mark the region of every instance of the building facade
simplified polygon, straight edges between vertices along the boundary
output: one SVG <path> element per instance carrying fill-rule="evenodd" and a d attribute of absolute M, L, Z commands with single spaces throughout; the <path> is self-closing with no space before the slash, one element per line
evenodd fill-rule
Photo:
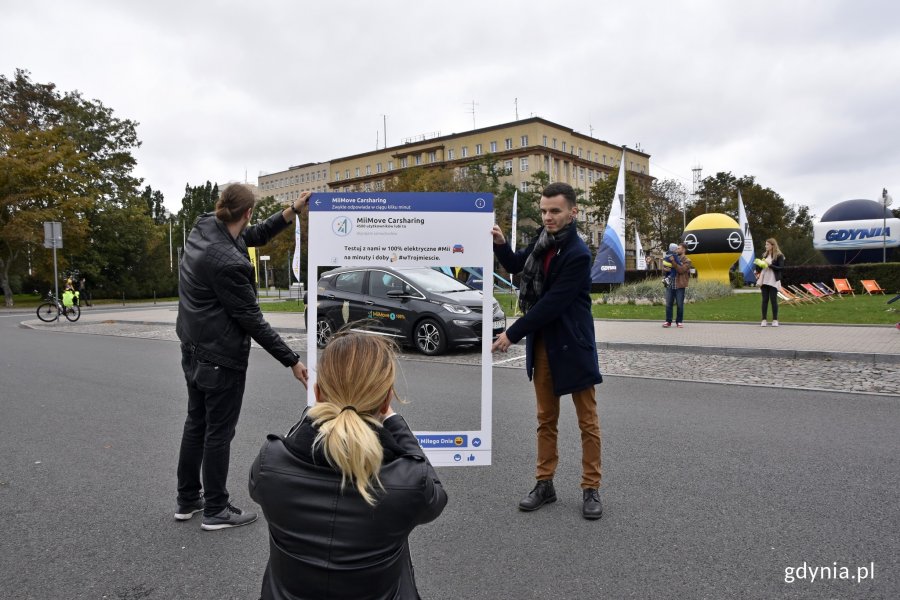
<path fill-rule="evenodd" d="M 259 191 L 262 197 L 272 196 L 278 201 L 286 202 L 296 200 L 302 191 L 319 192 L 330 191 L 326 184 L 329 171 L 329 163 L 324 163 L 308 163 L 291 167 L 284 171 L 262 175 L 258 179 Z"/>
<path fill-rule="evenodd" d="M 564 182 L 587 193 L 597 180 L 605 179 L 615 172 L 622 158 L 622 147 L 581 133 L 539 117 L 533 117 L 503 124 L 446 135 L 433 133 L 406 140 L 400 145 L 333 159 L 322 163 L 310 163 L 260 177 L 259 184 L 262 195 L 287 200 L 297 197 L 301 191 L 363 192 L 383 190 L 390 179 L 406 169 L 417 167 L 449 168 L 459 172 L 490 154 L 506 174 L 501 179 L 501 183 L 509 183 L 522 191 L 529 191 L 529 183 L 539 171 L 547 172 L 551 182 Z M 653 179 L 649 174 L 649 154 L 628 148 L 626 154 L 626 169 L 648 187 Z M 598 245 L 603 230 L 597 225 L 590 233 L 590 244 Z M 633 264 L 633 249 L 628 260 Z M 605 222 L 606 214 L 599 218 Z"/>

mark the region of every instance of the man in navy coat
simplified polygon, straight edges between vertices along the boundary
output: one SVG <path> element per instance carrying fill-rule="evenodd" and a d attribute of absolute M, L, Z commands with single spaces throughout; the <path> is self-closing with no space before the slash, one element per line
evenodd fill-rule
<path fill-rule="evenodd" d="M 519 304 L 524 315 L 497 337 L 491 351 L 504 351 L 526 336 L 526 373 L 534 384 L 537 401 L 537 445 L 536 486 L 518 505 L 522 511 L 532 511 L 557 500 L 553 480 L 558 461 L 557 438 L 561 395 L 571 394 L 574 403 L 581 432 L 583 517 L 598 520 L 602 515 L 602 505 L 598 493 L 601 477 L 601 438 L 594 386 L 602 382 L 598 361 L 591 308 L 590 287 L 591 252 L 576 232 L 577 198 L 572 187 L 563 183 L 551 183 L 543 189 L 540 207 L 543 226 L 527 248 L 514 253 L 497 225 L 492 228 L 494 251 L 500 263 L 512 274 L 522 273 Z"/>

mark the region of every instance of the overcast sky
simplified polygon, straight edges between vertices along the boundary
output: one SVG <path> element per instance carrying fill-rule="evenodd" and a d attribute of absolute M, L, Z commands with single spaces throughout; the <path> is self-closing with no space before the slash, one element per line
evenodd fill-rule
<path fill-rule="evenodd" d="M 641 2 L 494 0 L 439 2 L 404 0 L 303 2 L 186 0 L 153 2 L 0 0 L 0 72 L 11 78 L 16 67 L 29 69 L 35 82 L 53 82 L 63 91 L 77 90 L 113 109 L 116 116 L 139 121 L 138 175 L 165 194 L 168 209 L 179 210 L 185 184 L 255 180 L 260 173 L 372 150 L 383 143 L 383 115 L 387 115 L 387 145 L 427 132 L 454 133 L 473 128 L 472 100 L 477 128 L 514 121 L 517 97 L 519 117 L 539 116 L 615 144 L 640 145 L 651 157 L 651 176 L 681 180 L 690 191 L 693 165 L 702 165 L 704 177 L 722 171 L 756 176 L 759 183 L 780 193 L 789 204 L 808 205 L 818 217 L 838 200 L 879 197 L 884 186 L 900 201 L 900 3 L 893 1 L 711 1 L 645 0 Z"/>

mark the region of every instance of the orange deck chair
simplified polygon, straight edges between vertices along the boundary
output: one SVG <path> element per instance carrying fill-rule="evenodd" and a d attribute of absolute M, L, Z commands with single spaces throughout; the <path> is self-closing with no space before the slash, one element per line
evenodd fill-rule
<path fill-rule="evenodd" d="M 779 298 L 784 304 L 791 305 L 798 305 L 804 302 L 811 302 L 812 300 L 805 297 L 794 294 L 785 287 L 782 287 L 777 293 Z"/>
<path fill-rule="evenodd" d="M 786 287 L 793 293 L 798 296 L 811 302 L 825 302 L 822 298 L 817 297 L 807 292 L 798 286 L 794 285 L 790 285 Z"/>
<path fill-rule="evenodd" d="M 805 283 L 800 285 L 805 292 L 821 300 L 827 299 L 832 301 L 833 299 L 830 294 L 826 294 L 811 283 Z"/>
<path fill-rule="evenodd" d="M 881 288 L 875 280 L 861 280 L 861 283 L 865 291 L 870 295 L 878 293 L 885 294 L 885 290 Z"/>
<path fill-rule="evenodd" d="M 833 279 L 834 287 L 835 291 L 842 296 L 846 294 L 854 295 L 855 297 L 855 292 L 850 284 L 848 279 Z"/>

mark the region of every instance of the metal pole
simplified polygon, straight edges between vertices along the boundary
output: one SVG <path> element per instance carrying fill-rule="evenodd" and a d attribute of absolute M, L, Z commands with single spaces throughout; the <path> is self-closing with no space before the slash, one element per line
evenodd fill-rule
<path fill-rule="evenodd" d="M 886 188 L 883 188 L 882 196 L 883 204 L 883 226 L 882 230 L 883 244 L 883 263 L 886 263 L 886 225 L 887 203 L 887 192 Z"/>
<path fill-rule="evenodd" d="M 55 230 L 52 245 L 53 243 L 53 252 L 54 274 L 54 284 L 55 296 L 58 302 L 59 301 L 58 286 L 57 256 L 57 243 L 55 234 Z"/>
<path fill-rule="evenodd" d="M 172 221 L 170 217 L 169 223 L 170 227 L 169 236 L 169 243 L 170 265 L 170 272 L 174 271 L 173 270 L 173 255 L 172 232 Z"/>

